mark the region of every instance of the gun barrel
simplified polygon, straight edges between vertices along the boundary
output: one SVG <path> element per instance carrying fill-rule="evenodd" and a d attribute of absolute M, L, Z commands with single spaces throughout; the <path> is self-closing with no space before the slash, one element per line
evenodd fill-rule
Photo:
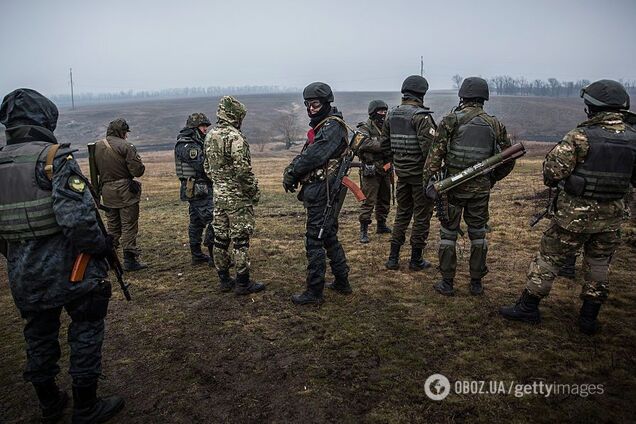
<path fill-rule="evenodd" d="M 501 165 L 524 155 L 526 151 L 522 143 L 517 143 L 499 153 L 480 162 L 458 173 L 435 183 L 434 188 L 437 193 L 440 194 L 456 187 L 478 176 L 483 175 L 489 172 L 493 169 Z"/>
<path fill-rule="evenodd" d="M 89 172 L 91 184 L 95 189 L 98 196 L 100 195 L 99 180 L 99 175 L 96 163 L 95 150 L 96 152 L 96 143 L 88 143 L 87 148 L 88 146 L 89 162 Z"/>

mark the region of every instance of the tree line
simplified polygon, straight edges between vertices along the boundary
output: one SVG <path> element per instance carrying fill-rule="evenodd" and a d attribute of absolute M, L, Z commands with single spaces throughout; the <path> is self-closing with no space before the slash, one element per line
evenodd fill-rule
<path fill-rule="evenodd" d="M 571 97 L 580 95 L 580 90 L 592 82 L 586 79 L 582 79 L 575 81 L 560 81 L 555 78 L 549 78 L 545 80 L 536 79 L 531 81 L 524 77 L 516 78 L 505 75 L 486 78 L 492 94 L 503 95 L 538 96 L 563 97 Z M 620 79 L 619 82 L 621 82 L 629 93 L 636 94 L 636 81 Z M 463 80 L 462 75 L 456 74 L 451 78 L 456 89 L 459 88 Z"/>

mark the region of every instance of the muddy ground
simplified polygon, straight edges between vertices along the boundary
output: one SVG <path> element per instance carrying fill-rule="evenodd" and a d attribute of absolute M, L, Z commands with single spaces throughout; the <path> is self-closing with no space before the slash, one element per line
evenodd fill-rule
<path fill-rule="evenodd" d="M 381 423 L 436 422 L 632 422 L 636 414 L 636 328 L 634 274 L 635 248 L 624 243 L 617 253 L 611 268 L 611 296 L 601 312 L 602 333 L 591 337 L 580 334 L 576 326 L 582 275 L 579 262 L 576 281 L 557 278 L 551 296 L 541 303 L 544 322 L 536 326 L 505 322 L 497 315 L 497 307 L 515 300 L 521 292 L 528 263 L 534 255 L 547 220 L 530 230 L 527 219 L 540 208 L 534 199 L 542 190 L 539 158 L 524 158 L 510 177 L 496 186 L 492 196 L 489 242 L 489 273 L 485 279 L 485 296 L 475 298 L 468 293 L 467 256 L 471 246 L 466 236 L 459 241 L 458 294 L 451 299 L 438 295 L 431 287 L 439 278 L 435 269 L 419 272 L 407 271 L 408 251 L 403 251 L 400 271 L 384 270 L 390 237 L 373 234 L 369 245 L 358 244 L 357 204 L 349 197 L 341 218 L 341 237 L 348 257 L 354 293 L 347 297 L 328 292 L 323 307 L 296 307 L 289 300 L 291 294 L 302 291 L 306 265 L 303 246 L 303 208 L 293 195 L 283 193 L 279 178 L 289 156 L 255 158 L 255 170 L 264 193 L 257 209 L 257 228 L 251 245 L 253 277 L 268 285 L 265 293 L 243 297 L 218 292 L 216 274 L 206 266 L 191 267 L 187 245 L 187 206 L 178 201 L 178 186 L 169 154 L 148 155 L 148 171 L 144 178 L 140 242 L 149 269 L 125 276 L 132 285 L 133 302 L 127 303 L 119 291 L 115 291 L 108 316 L 100 392 L 124 395 L 127 407 L 114 422 L 129 423 L 256 422 L 358 422 Z M 34 392 L 20 377 L 25 361 L 22 321 L 11 299 L 2 259 L 0 277 L 0 423 L 35 422 L 38 412 Z M 603 393 L 585 396 L 561 393 L 553 396 L 501 394 L 454 394 L 435 403 L 425 395 L 425 380 L 434 372 L 447 376 L 453 389 L 458 379 L 513 384 L 602 384 Z M 439 224 L 434 221 L 426 257 L 436 263 Z M 68 349 L 64 343 L 59 384 L 70 390 L 70 377 L 66 374 Z M 68 317 L 64 318 L 60 340 L 65 341 Z M 628 224 L 625 233 L 633 237 L 634 222 Z"/>

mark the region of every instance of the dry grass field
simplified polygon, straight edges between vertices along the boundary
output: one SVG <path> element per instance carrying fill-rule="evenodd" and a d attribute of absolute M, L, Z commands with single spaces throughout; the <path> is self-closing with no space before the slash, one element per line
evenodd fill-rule
<path fill-rule="evenodd" d="M 530 230 L 527 219 L 540 208 L 533 199 L 542 189 L 539 153 L 520 160 L 514 172 L 492 192 L 489 243 L 489 274 L 484 279 L 486 295 L 475 298 L 468 293 L 467 256 L 471 247 L 467 237 L 459 239 L 458 293 L 453 299 L 438 295 L 431 287 L 439 278 L 436 269 L 413 273 L 407 269 L 408 249 L 404 249 L 400 271 L 384 270 L 390 237 L 373 234 L 371 244 L 358 244 L 357 204 L 350 195 L 340 218 L 340 237 L 348 257 L 354 293 L 347 297 L 328 292 L 322 307 L 296 307 L 290 301 L 290 295 L 303 289 L 306 262 L 303 249 L 304 217 L 301 203 L 282 190 L 280 177 L 291 153 L 254 158 L 255 168 L 264 195 L 257 209 L 257 227 L 251 247 L 253 277 L 267 284 L 265 293 L 240 298 L 217 291 L 217 278 L 211 268 L 190 266 L 187 244 L 187 205 L 178 201 L 178 184 L 169 152 L 145 155 L 149 167 L 144 178 L 140 242 L 149 269 L 125 276 L 132 285 L 133 302 L 128 303 L 115 291 L 108 316 L 100 392 L 123 394 L 128 406 L 114 422 L 127 423 L 305 422 L 384 423 L 436 422 L 633 422 L 636 412 L 636 325 L 633 263 L 636 249 L 625 241 L 615 256 L 611 271 L 611 296 L 601 312 L 602 333 L 591 337 L 580 334 L 576 326 L 579 306 L 580 263 L 575 282 L 558 277 L 550 297 L 541 304 L 544 322 L 536 326 L 506 322 L 497 315 L 498 306 L 514 301 L 521 292 L 528 263 L 534 255 L 547 220 Z M 25 361 L 22 321 L 11 299 L 3 259 L 0 263 L 0 423 L 34 422 L 37 418 L 37 401 L 31 387 L 20 378 Z M 583 397 L 573 394 L 516 396 L 512 394 L 452 394 L 437 403 L 425 396 L 424 381 L 435 372 L 447 376 L 453 385 L 458 380 L 501 381 L 507 384 L 603 384 L 603 393 Z M 425 257 L 437 264 L 438 223 L 435 219 Z M 70 390 L 70 377 L 63 371 L 58 378 L 62 386 Z M 68 368 L 68 347 L 63 343 L 62 370 Z M 633 238 L 634 223 L 628 223 L 625 232 Z"/>

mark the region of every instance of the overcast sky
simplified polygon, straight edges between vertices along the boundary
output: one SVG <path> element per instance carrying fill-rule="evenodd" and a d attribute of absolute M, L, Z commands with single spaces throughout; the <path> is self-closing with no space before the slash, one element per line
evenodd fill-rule
<path fill-rule="evenodd" d="M 636 0 L 501 1 L 495 0 L 466 1 L 346 0 L 268 0 L 218 1 L 108 0 L 3 0 L 0 6 L 0 93 L 4 94 L 18 87 L 31 87 L 48 94 L 68 93 L 69 87 L 68 67 L 73 67 L 75 92 L 105 92 L 197 86 L 264 85 L 302 87 L 315 80 L 325 81 L 337 90 L 398 90 L 403 78 L 420 71 L 420 55 L 424 55 L 424 70 L 432 89 L 450 88 L 452 74 L 491 76 L 504 74 L 531 79 L 555 77 L 560 80 L 615 78 L 636 79 Z"/>

